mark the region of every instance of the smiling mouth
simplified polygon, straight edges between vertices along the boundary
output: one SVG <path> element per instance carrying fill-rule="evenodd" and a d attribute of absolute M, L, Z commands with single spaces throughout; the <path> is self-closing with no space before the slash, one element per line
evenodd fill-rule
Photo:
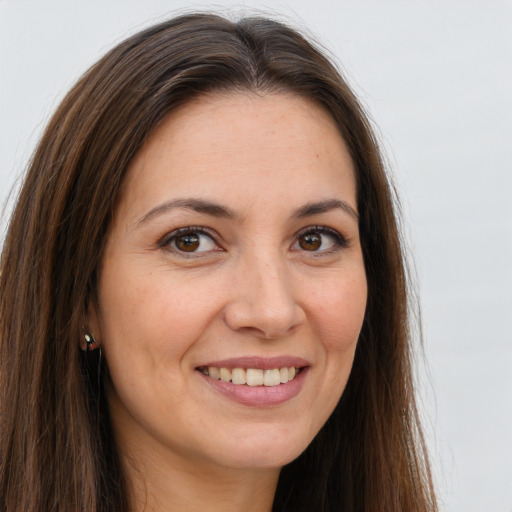
<path fill-rule="evenodd" d="M 272 387 L 292 381 L 302 370 L 302 367 L 286 367 L 270 369 L 246 368 L 234 368 L 232 369 L 224 367 L 205 366 L 196 368 L 205 375 L 215 380 L 220 380 L 224 382 L 229 382 L 235 385 L 244 385 L 254 387 L 261 386 Z"/>

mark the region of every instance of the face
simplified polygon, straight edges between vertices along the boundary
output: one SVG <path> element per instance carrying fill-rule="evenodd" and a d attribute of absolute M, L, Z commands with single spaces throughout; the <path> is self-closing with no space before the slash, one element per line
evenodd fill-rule
<path fill-rule="evenodd" d="M 92 332 L 101 342 L 111 376 L 109 395 L 112 419 L 122 450 L 132 455 L 228 468 L 278 468 L 294 459 L 307 447 L 334 409 L 347 382 L 365 310 L 367 289 L 358 229 L 354 169 L 349 153 L 330 115 L 310 101 L 286 94 L 263 95 L 234 93 L 204 96 L 173 112 L 152 135 L 131 164 L 108 238 L 99 279 L 98 301 L 91 315 Z"/>

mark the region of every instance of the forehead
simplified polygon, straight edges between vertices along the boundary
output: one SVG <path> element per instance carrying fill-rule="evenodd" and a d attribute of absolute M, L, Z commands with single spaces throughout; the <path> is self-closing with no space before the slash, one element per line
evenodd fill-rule
<path fill-rule="evenodd" d="M 308 198 L 309 194 L 332 195 L 333 188 L 349 199 L 355 209 L 355 181 L 352 160 L 332 116 L 323 108 L 310 100 L 290 94 L 260 94 L 235 92 L 203 95 L 172 112 L 153 133 L 131 163 L 125 182 L 122 202 L 127 202 L 134 207 L 146 207 L 142 203 L 167 200 L 169 195 L 201 195 L 235 202 L 239 199 L 240 207 L 254 201 L 283 201 L 283 195 Z"/>

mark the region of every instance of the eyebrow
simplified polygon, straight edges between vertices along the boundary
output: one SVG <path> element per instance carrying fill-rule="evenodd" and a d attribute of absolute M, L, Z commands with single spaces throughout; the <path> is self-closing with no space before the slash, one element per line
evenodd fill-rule
<path fill-rule="evenodd" d="M 137 223 L 139 225 L 145 223 L 150 220 L 175 208 L 183 208 L 210 215 L 210 216 L 226 218 L 233 218 L 237 216 L 228 208 L 212 202 L 201 199 L 191 198 L 179 198 L 165 202 L 153 208 L 139 219 Z"/>
<path fill-rule="evenodd" d="M 177 198 L 163 203 L 153 208 L 139 219 L 137 223 L 139 225 L 143 224 L 162 214 L 164 214 L 176 208 L 183 208 L 206 214 L 215 217 L 232 219 L 238 217 L 231 209 L 213 202 L 196 198 Z M 337 199 L 330 199 L 321 201 L 308 203 L 298 209 L 292 214 L 292 218 L 300 219 L 328 212 L 336 209 L 340 209 L 357 221 L 358 219 L 358 214 L 347 202 Z"/>
<path fill-rule="evenodd" d="M 355 209 L 346 202 L 338 199 L 329 199 L 322 201 L 308 203 L 296 210 L 292 217 L 299 219 L 328 212 L 335 209 L 340 209 L 349 215 L 355 220 L 358 221 L 359 217 Z"/>

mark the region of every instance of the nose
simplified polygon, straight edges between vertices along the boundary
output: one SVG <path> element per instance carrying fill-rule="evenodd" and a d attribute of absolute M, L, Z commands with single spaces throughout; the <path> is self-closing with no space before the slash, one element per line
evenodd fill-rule
<path fill-rule="evenodd" d="M 298 328 L 303 322 L 306 316 L 304 310 L 296 299 L 296 284 L 285 262 L 280 261 L 279 257 L 265 259 L 253 257 L 240 267 L 234 280 L 233 294 L 225 309 L 225 321 L 229 328 L 234 331 L 247 333 L 267 339 L 275 339 L 287 336 Z"/>

